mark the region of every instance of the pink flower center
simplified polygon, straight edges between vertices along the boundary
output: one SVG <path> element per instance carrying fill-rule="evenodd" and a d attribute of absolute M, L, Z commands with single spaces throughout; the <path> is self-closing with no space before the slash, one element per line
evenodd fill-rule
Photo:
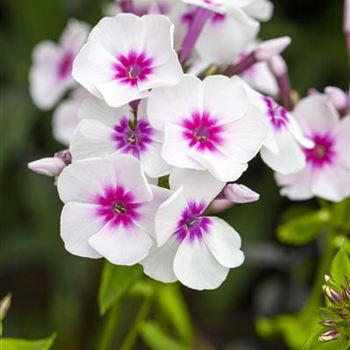
<path fill-rule="evenodd" d="M 102 218 L 105 223 L 110 223 L 112 226 L 117 227 L 120 225 L 127 227 L 131 226 L 140 216 L 138 209 L 140 206 L 140 204 L 134 202 L 134 195 L 130 192 L 125 191 L 125 190 L 121 185 L 115 187 L 109 186 L 104 189 L 103 195 L 97 195 L 95 202 L 98 206 L 97 213 L 96 213 L 98 217 Z"/>
<path fill-rule="evenodd" d="M 269 118 L 270 122 L 274 128 L 276 130 L 280 130 L 286 126 L 288 122 L 288 117 L 287 113 L 288 113 L 286 109 L 278 105 L 272 98 L 265 96 L 262 97 L 265 103 L 266 107 L 266 113 Z"/>
<path fill-rule="evenodd" d="M 326 165 L 332 164 L 336 153 L 334 148 L 335 142 L 332 136 L 328 134 L 322 135 L 316 134 L 309 138 L 314 141 L 315 145 L 313 148 L 309 149 L 304 148 L 304 155 L 305 153 L 307 163 L 311 165 L 314 168 L 322 168 Z"/>
<path fill-rule="evenodd" d="M 209 227 L 211 223 L 211 219 L 202 215 L 206 207 L 204 203 L 189 202 L 188 206 L 183 212 L 180 219 L 177 224 L 177 228 L 176 235 L 178 240 L 182 241 L 187 238 L 191 241 L 198 239 L 202 239 L 203 235 L 209 231 Z"/>
<path fill-rule="evenodd" d="M 152 63 L 153 65 L 153 59 L 149 57 L 144 53 L 138 54 L 132 50 L 127 56 L 121 55 L 118 58 L 118 63 L 115 63 L 113 67 L 115 71 L 115 79 L 119 80 L 122 84 L 128 84 L 132 86 L 136 86 L 139 82 L 146 81 L 153 72 Z"/>
<path fill-rule="evenodd" d="M 64 79 L 71 75 L 72 67 L 73 62 L 74 58 L 73 54 L 70 52 L 66 52 L 63 56 L 59 62 L 57 70 L 57 74 L 59 79 Z"/>
<path fill-rule="evenodd" d="M 216 149 L 215 145 L 221 144 L 223 140 L 221 134 L 223 130 L 223 127 L 218 125 L 218 122 L 215 118 L 211 117 L 209 113 L 205 112 L 202 114 L 198 112 L 193 112 L 191 117 L 182 121 L 182 125 L 184 129 L 183 133 L 183 137 L 188 141 L 191 148 L 195 147 L 199 150 L 206 150 L 215 151 Z"/>
<path fill-rule="evenodd" d="M 138 158 L 142 152 L 146 151 L 149 144 L 153 142 L 152 137 L 154 130 L 146 120 L 142 118 L 138 120 L 134 128 L 131 127 L 128 117 L 123 117 L 118 124 L 114 126 L 114 131 L 115 131 L 112 135 L 112 139 L 115 143 L 116 149 L 126 154 L 130 154 Z"/>

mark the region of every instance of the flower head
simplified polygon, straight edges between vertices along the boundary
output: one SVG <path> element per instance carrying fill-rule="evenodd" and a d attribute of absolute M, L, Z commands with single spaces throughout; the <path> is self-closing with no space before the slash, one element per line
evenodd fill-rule
<path fill-rule="evenodd" d="M 89 26 L 82 22 L 75 20 L 70 20 L 66 28 L 60 38 L 59 44 L 48 41 L 41 42 L 33 49 L 33 65 L 30 72 L 30 93 L 35 104 L 42 109 L 49 109 L 55 105 L 57 101 L 61 98 L 68 89 L 75 85 L 74 81 L 71 74 L 73 61 L 78 52 L 85 42 L 88 36 Z"/>
<path fill-rule="evenodd" d="M 178 82 L 182 74 L 182 70 L 173 47 L 173 25 L 167 17 L 160 15 L 147 15 L 140 17 L 130 14 L 120 14 L 114 17 L 105 17 L 96 25 L 90 34 L 87 42 L 82 49 L 73 64 L 73 77 L 88 90 L 97 97 L 102 98 L 112 107 L 119 107 L 127 103 L 146 96 L 149 89 L 157 87 L 174 85 Z"/>
<path fill-rule="evenodd" d="M 350 159 L 349 155 L 350 149 L 350 117 L 345 117 L 340 119 L 338 112 L 325 96 L 317 94 L 307 97 L 299 102 L 294 111 L 293 114 L 301 126 L 306 136 L 313 141 L 313 148 L 303 148 L 306 167 L 295 174 L 287 176 L 276 175 L 278 183 L 283 187 L 281 193 L 295 200 L 302 200 L 317 196 L 333 201 L 339 201 L 346 197 L 350 194 Z"/>
<path fill-rule="evenodd" d="M 191 288 L 200 290 L 217 288 L 225 279 L 230 268 L 239 266 L 243 263 L 244 255 L 240 249 L 241 239 L 237 232 L 220 218 L 206 216 L 204 211 L 226 184 L 215 179 L 209 173 L 201 171 L 176 169 L 170 176 L 170 188 L 176 191 L 171 197 L 160 206 L 157 212 L 155 221 L 157 246 L 153 247 L 148 257 L 142 261 L 145 273 L 158 280 L 165 282 L 172 282 L 178 280 L 185 285 Z"/>
<path fill-rule="evenodd" d="M 148 184 L 138 160 L 128 155 L 119 155 L 100 159 L 93 159 L 74 162 L 64 170 L 58 179 L 58 189 L 61 200 L 65 203 L 61 217 L 61 236 L 68 251 L 75 255 L 93 258 L 98 258 L 103 256 L 114 264 L 129 265 L 137 263 L 146 257 L 152 245 L 152 237 L 154 233 L 154 215 L 160 204 L 168 198 L 168 191 Z"/>
<path fill-rule="evenodd" d="M 258 110 L 250 105 L 246 94 L 243 88 L 225 76 L 211 76 L 202 81 L 194 76 L 185 75 L 178 85 L 174 87 L 154 90 L 148 101 L 148 113 L 151 123 L 157 130 L 164 131 L 164 141 L 162 149 L 162 155 L 166 162 L 176 167 L 203 170 L 208 170 L 213 176 L 222 181 L 235 181 L 246 170 L 248 161 L 253 158 L 260 149 L 266 137 L 266 125 Z"/>
<path fill-rule="evenodd" d="M 94 157 L 102 157 L 112 154 L 129 154 L 140 160 L 148 176 L 155 178 L 169 174 L 170 168 L 161 157 L 161 143 L 163 139 L 162 133 L 151 126 L 148 117 L 146 109 L 147 101 L 143 99 L 139 105 L 135 116 L 129 105 L 117 108 L 110 107 L 101 100 L 93 97 L 84 101 L 79 112 L 80 122 L 72 139 L 70 149 L 74 160 L 79 160 Z"/>

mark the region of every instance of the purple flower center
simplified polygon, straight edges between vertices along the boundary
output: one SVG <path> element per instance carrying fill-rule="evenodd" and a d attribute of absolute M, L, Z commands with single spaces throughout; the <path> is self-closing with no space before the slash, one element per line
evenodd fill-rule
<path fill-rule="evenodd" d="M 322 135 L 316 134 L 309 138 L 312 139 L 315 145 L 313 148 L 309 149 L 304 148 L 304 155 L 305 153 L 307 163 L 311 165 L 314 168 L 322 168 L 326 165 L 332 164 L 333 161 L 336 154 L 334 147 L 335 145 L 334 139 L 328 134 Z"/>
<path fill-rule="evenodd" d="M 121 55 L 118 58 L 118 63 L 115 63 L 113 67 L 115 71 L 115 79 L 120 80 L 122 83 L 131 85 L 132 86 L 136 86 L 139 82 L 146 81 L 153 72 L 152 63 L 153 65 L 153 59 L 149 57 L 144 53 L 138 54 L 132 50 L 127 56 Z"/>
<path fill-rule="evenodd" d="M 142 118 L 138 120 L 134 128 L 131 127 L 128 117 L 123 117 L 118 124 L 114 126 L 114 132 L 112 135 L 112 140 L 115 141 L 115 145 L 116 149 L 126 154 L 130 154 L 138 158 L 139 158 L 140 154 L 146 150 L 148 145 L 153 142 L 152 137 L 154 131 L 150 124 L 146 120 Z"/>
<path fill-rule="evenodd" d="M 115 187 L 109 186 L 104 189 L 103 195 L 98 195 L 95 201 L 95 203 L 99 206 L 97 210 L 97 216 L 101 217 L 105 223 L 110 223 L 113 227 L 117 227 L 122 224 L 125 227 L 130 227 L 140 216 L 137 209 L 140 207 L 140 204 L 134 202 L 134 196 L 131 192 L 127 192 L 122 186 L 119 185 Z"/>
<path fill-rule="evenodd" d="M 177 226 L 176 235 L 178 240 L 182 241 L 187 238 L 192 242 L 193 240 L 198 239 L 202 239 L 203 235 L 209 232 L 209 228 L 211 224 L 211 219 L 202 215 L 206 207 L 204 203 L 189 202 L 188 207 L 182 212 L 181 218 L 178 222 Z"/>
<path fill-rule="evenodd" d="M 286 126 L 288 122 L 288 117 L 287 113 L 288 113 L 286 109 L 278 105 L 272 98 L 266 96 L 262 96 L 264 103 L 265 101 L 266 109 L 266 113 L 270 120 L 270 122 L 275 129 L 276 130 L 280 130 Z"/>
<path fill-rule="evenodd" d="M 182 125 L 184 129 L 183 133 L 183 137 L 189 142 L 189 147 L 196 147 L 197 149 L 202 151 L 205 150 L 215 151 L 216 149 L 215 145 L 221 144 L 223 140 L 221 134 L 223 130 L 223 127 L 218 125 L 217 119 L 211 117 L 209 113 L 205 112 L 202 114 L 198 112 L 193 112 L 191 117 L 182 121 Z"/>
<path fill-rule="evenodd" d="M 57 73 L 59 79 L 65 79 L 66 77 L 71 75 L 72 67 L 73 62 L 74 58 L 73 54 L 70 52 L 66 52 L 62 57 L 58 64 Z"/>

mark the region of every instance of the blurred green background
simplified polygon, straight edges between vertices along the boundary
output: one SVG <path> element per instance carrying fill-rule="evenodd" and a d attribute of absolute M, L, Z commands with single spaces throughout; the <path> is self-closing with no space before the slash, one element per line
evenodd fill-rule
<path fill-rule="evenodd" d="M 2 0 L 0 4 L 1 14 L 0 43 L 1 92 L 0 151 L 1 224 L 0 243 L 0 298 L 10 291 L 13 295 L 13 302 L 5 324 L 5 336 L 25 338 L 43 338 L 57 331 L 56 350 L 93 349 L 103 320 L 98 316 L 97 292 L 102 262 L 73 257 L 65 251 L 59 235 L 59 217 L 61 206 L 51 179 L 36 175 L 27 170 L 26 163 L 35 159 L 52 154 L 62 147 L 53 140 L 51 133 L 51 112 L 41 112 L 32 104 L 28 92 L 28 73 L 31 63 L 31 50 L 39 41 L 47 39 L 57 40 L 68 19 L 74 17 L 95 24 L 101 16 L 101 8 L 108 1 L 96 0 Z M 279 197 L 271 172 L 256 158 L 246 175 L 240 181 L 262 194 L 258 203 L 237 206 L 222 215 L 241 233 L 247 258 L 243 267 L 232 271 L 223 286 L 215 291 L 199 293 L 183 288 L 191 312 L 198 338 L 208 349 L 249 350 L 287 349 L 281 341 L 262 341 L 256 336 L 254 320 L 257 315 L 269 316 L 298 310 L 307 298 L 312 274 L 316 261 L 314 244 L 298 249 L 279 244 L 275 238 L 275 230 L 285 209 L 295 205 Z M 343 2 L 339 0 L 276 0 L 273 19 L 262 26 L 261 38 L 270 38 L 285 35 L 291 35 L 293 42 L 284 55 L 289 65 L 293 88 L 303 96 L 311 86 L 322 90 L 327 85 L 336 85 L 344 89 L 348 88 L 349 74 L 344 38 L 342 32 L 342 16 Z M 314 206 L 313 201 L 302 206 Z M 135 349 L 144 349 L 139 343 Z"/>

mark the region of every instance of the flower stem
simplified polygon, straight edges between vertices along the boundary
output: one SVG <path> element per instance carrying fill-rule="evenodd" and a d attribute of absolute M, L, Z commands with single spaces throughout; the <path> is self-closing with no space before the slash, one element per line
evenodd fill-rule
<path fill-rule="evenodd" d="M 120 304 L 116 302 L 107 315 L 107 317 L 103 326 L 100 338 L 96 349 L 99 350 L 109 350 L 112 348 L 115 337 L 116 331 L 116 325 L 118 321 L 119 312 Z"/>
<path fill-rule="evenodd" d="M 149 314 L 152 303 L 152 296 L 147 296 L 144 300 L 139 311 L 137 315 L 134 323 L 132 327 L 126 337 L 120 348 L 120 350 L 129 350 L 133 349 L 133 347 L 136 341 L 140 331 L 143 322 Z"/>

